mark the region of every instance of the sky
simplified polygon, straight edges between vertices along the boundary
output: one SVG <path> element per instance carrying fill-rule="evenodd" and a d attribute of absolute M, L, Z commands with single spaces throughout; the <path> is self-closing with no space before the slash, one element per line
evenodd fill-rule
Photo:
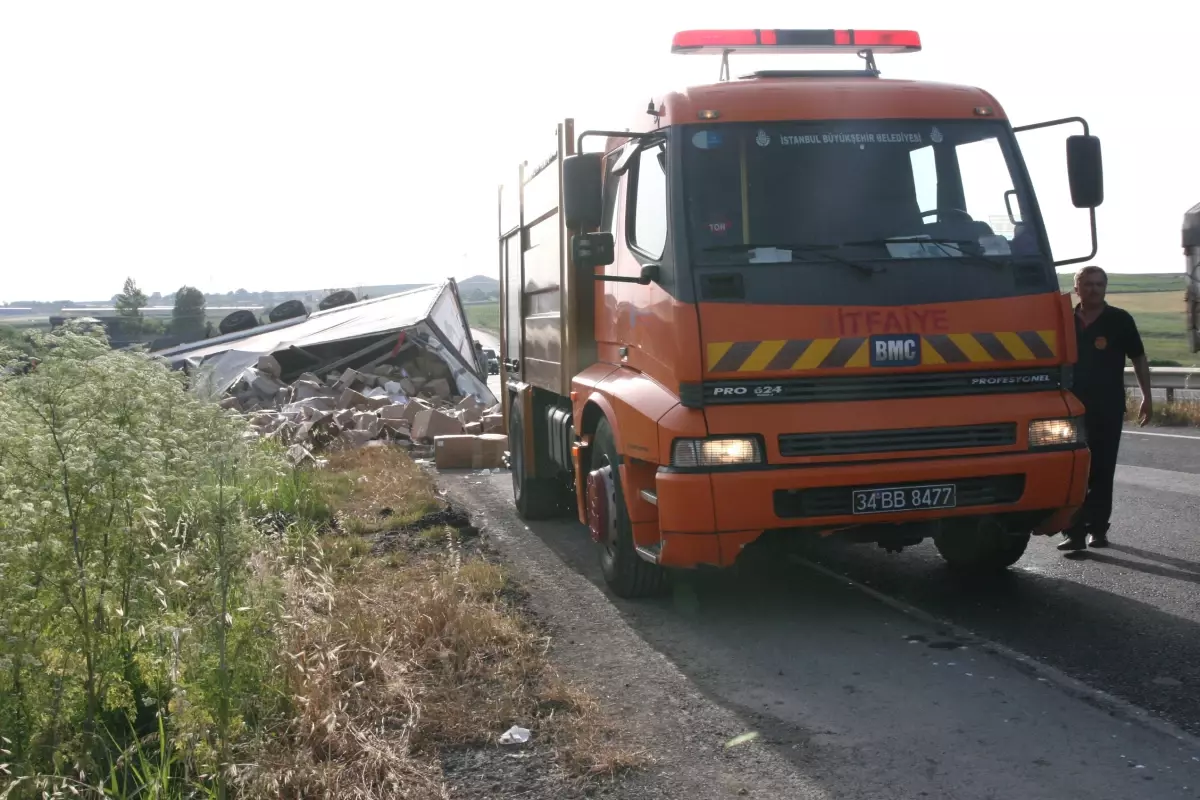
<path fill-rule="evenodd" d="M 106 298 L 131 275 L 145 291 L 168 293 L 187 283 L 210 292 L 332 288 L 496 274 L 496 189 L 525 160 L 538 161 L 553 152 L 555 122 L 573 116 L 580 127 L 625 128 L 662 90 L 714 81 L 719 64 L 713 58 L 670 56 L 670 39 L 677 30 L 704 28 L 901 28 L 921 33 L 923 52 L 877 57 L 884 76 L 981 86 L 993 94 L 1015 125 L 1081 115 L 1104 144 L 1106 199 L 1098 211 L 1100 250 L 1095 262 L 1112 272 L 1179 272 L 1181 215 L 1200 200 L 1200 111 L 1188 50 L 1172 32 L 1197 30 L 1200 5 L 1149 0 L 1104 16 L 1023 0 L 1002 4 L 860 2 L 853 4 L 772 4 L 757 12 L 742 4 L 695 0 L 686 4 L 509 2 L 469 8 L 460 3 L 353 2 L 92 2 L 3 0 L 0 4 L 0 301 Z M 1060 128 L 1030 143 L 1025 153 L 1057 258 L 1087 254 L 1086 214 L 1068 206 L 1063 137 L 1077 129 Z M 757 57 L 734 60 L 735 75 L 758 68 L 852 66 L 852 56 Z"/>

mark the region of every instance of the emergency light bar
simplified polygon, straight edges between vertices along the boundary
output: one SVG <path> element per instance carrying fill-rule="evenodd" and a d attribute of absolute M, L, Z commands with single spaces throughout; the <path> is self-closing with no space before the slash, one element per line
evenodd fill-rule
<path fill-rule="evenodd" d="M 897 30 L 853 30 L 748 29 L 744 30 L 697 30 L 680 32 L 675 35 L 672 44 L 672 54 L 726 54 L 743 52 L 768 52 L 785 54 L 853 52 L 869 50 L 879 53 L 893 53 L 916 52 L 921 49 L 920 35 L 915 31 Z"/>

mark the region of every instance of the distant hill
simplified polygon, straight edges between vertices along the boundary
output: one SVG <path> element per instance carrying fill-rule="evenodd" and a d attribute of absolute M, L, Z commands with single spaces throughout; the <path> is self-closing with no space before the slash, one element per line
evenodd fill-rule
<path fill-rule="evenodd" d="M 491 277 L 482 275 L 476 275 L 471 277 L 463 279 L 457 281 L 461 298 L 464 303 L 482 303 L 498 300 L 500 288 L 499 280 Z"/>
<path fill-rule="evenodd" d="M 483 275 L 476 275 L 471 277 L 459 280 L 457 282 L 460 288 L 476 288 L 485 291 L 490 291 L 499 292 L 499 281 L 495 278 Z"/>

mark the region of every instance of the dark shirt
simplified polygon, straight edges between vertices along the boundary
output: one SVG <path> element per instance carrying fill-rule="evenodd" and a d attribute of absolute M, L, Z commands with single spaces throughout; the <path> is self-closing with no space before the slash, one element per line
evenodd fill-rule
<path fill-rule="evenodd" d="M 1106 304 L 1099 316 L 1088 327 L 1083 325 L 1077 305 L 1075 319 L 1079 358 L 1075 370 L 1073 392 L 1084 405 L 1089 415 L 1123 415 L 1125 407 L 1124 373 L 1126 358 L 1135 359 L 1146 353 L 1134 319 L 1127 311 Z"/>

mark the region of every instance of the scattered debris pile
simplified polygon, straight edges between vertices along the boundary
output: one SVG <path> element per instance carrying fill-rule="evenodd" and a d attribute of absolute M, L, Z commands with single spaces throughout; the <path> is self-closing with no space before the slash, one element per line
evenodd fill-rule
<path fill-rule="evenodd" d="M 423 353 L 405 365 L 376 364 L 370 373 L 349 368 L 322 376 L 305 372 L 290 384 L 283 382 L 280 363 L 271 355 L 261 356 L 256 366 L 247 369 L 221 404 L 224 408 L 247 414 L 258 435 L 275 437 L 289 447 L 289 456 L 297 463 L 313 458 L 313 453 L 329 447 L 359 447 L 375 441 L 387 441 L 412 450 L 415 458 L 437 457 L 438 467 L 500 467 L 507 441 L 500 406 L 485 407 L 471 395 L 457 396 L 447 366 Z"/>
<path fill-rule="evenodd" d="M 485 367 L 480 363 L 453 279 L 443 283 L 385 297 L 342 304 L 306 316 L 284 320 L 156 353 L 177 368 L 187 371 L 194 389 L 219 399 L 224 408 L 249 416 L 257 435 L 278 437 L 296 464 L 313 458 L 313 453 L 329 447 L 361 446 L 384 440 L 409 448 L 417 458 L 436 456 L 439 467 L 500 467 L 506 440 L 499 405 L 487 385 Z"/>

